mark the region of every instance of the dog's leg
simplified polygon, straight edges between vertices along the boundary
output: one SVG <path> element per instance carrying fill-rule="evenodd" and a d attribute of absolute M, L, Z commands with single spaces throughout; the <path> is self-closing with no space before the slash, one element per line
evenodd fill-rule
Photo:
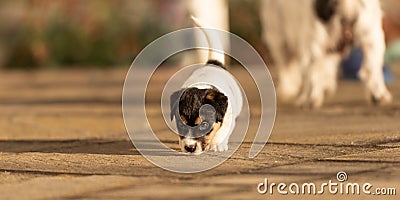
<path fill-rule="evenodd" d="M 328 56 L 325 64 L 326 64 L 324 68 L 325 80 L 325 84 L 324 93 L 325 97 L 330 97 L 334 95 L 336 91 L 337 87 L 338 71 L 339 67 L 339 63 L 341 59 L 341 56 L 337 54 L 333 54 Z"/>
<path fill-rule="evenodd" d="M 218 152 L 227 151 L 228 149 L 228 142 L 231 130 L 234 126 L 235 125 L 233 122 L 232 127 L 228 127 L 225 122 L 225 124 L 223 124 L 218 132 L 214 137 L 210 143 L 208 149 L 215 151 L 220 151 Z"/>
<path fill-rule="evenodd" d="M 206 149 L 208 150 L 209 149 L 215 151 L 220 151 L 220 152 L 228 150 L 228 142 L 231 132 L 232 134 L 233 129 L 235 126 L 235 119 L 234 119 L 232 114 L 232 110 L 228 107 L 228 109 L 224 118 L 224 120 L 220 128 L 212 139 L 210 143 Z"/>
<path fill-rule="evenodd" d="M 387 89 L 384 82 L 382 68 L 378 66 L 383 66 L 383 62 L 376 61 L 380 59 L 374 58 L 376 54 L 372 49 L 372 52 L 369 48 L 364 50 L 366 57 L 365 61 L 359 74 L 361 78 L 364 82 L 366 86 L 367 92 L 367 97 L 373 104 L 378 105 L 384 105 L 392 102 L 392 97 L 390 93 Z M 368 54 L 370 54 L 368 59 L 366 58 Z"/>
<path fill-rule="evenodd" d="M 383 71 L 383 62 L 385 47 L 384 38 L 384 34 L 382 28 L 380 19 L 373 22 L 367 21 L 369 16 L 360 17 L 360 21 L 356 28 L 356 35 L 364 56 L 362 66 L 358 74 L 365 84 L 367 91 L 368 98 L 375 104 L 381 105 L 390 103 L 392 101 L 392 97 L 389 91 L 388 91 L 384 82 Z"/>
<path fill-rule="evenodd" d="M 321 107 L 326 96 L 333 94 L 336 90 L 337 84 L 337 77 L 338 63 L 341 57 L 337 54 L 326 54 L 315 60 L 309 68 L 307 74 L 305 74 L 305 79 L 303 89 L 299 98 L 296 103 L 298 106 L 310 108 L 317 108 Z"/>
<path fill-rule="evenodd" d="M 278 96 L 282 101 L 286 102 L 294 99 L 299 93 L 300 89 L 302 85 L 302 77 L 301 66 L 297 64 L 297 62 L 292 61 L 286 66 L 280 66 L 279 69 L 279 80 L 278 89 Z"/>
<path fill-rule="evenodd" d="M 227 135 L 217 135 L 212 139 L 210 143 L 206 148 L 206 150 L 220 151 L 218 152 L 220 152 L 228 150 L 228 140 L 229 136 Z"/>
<path fill-rule="evenodd" d="M 340 56 L 337 54 L 328 54 L 315 63 L 313 72 L 311 82 L 312 86 L 310 94 L 310 103 L 312 108 L 318 108 L 322 106 L 324 100 L 328 95 L 332 95 L 336 90 L 337 84 L 337 77 L 338 63 L 340 60 Z"/>

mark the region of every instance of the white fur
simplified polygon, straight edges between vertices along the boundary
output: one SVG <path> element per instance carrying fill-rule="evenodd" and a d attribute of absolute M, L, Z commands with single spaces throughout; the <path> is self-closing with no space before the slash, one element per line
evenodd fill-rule
<path fill-rule="evenodd" d="M 195 87 L 201 89 L 205 89 L 216 88 L 228 98 L 228 103 L 227 110 L 224 116 L 221 126 L 216 133 L 210 143 L 210 149 L 216 151 L 224 151 L 228 150 L 228 140 L 235 126 L 236 117 L 240 114 L 243 102 L 241 90 L 236 79 L 227 71 L 219 66 L 207 65 L 196 70 L 195 70 L 182 86 L 184 88 Z M 217 33 L 209 29 L 202 29 L 205 27 L 211 27 L 199 19 L 192 17 L 196 25 L 200 27 L 207 39 L 209 47 L 213 49 L 222 50 L 223 46 Z M 223 64 L 225 63 L 223 51 L 217 52 L 210 50 L 209 57 L 208 59 L 216 60 Z M 180 145 L 182 149 L 186 145 L 193 145 L 194 139 L 183 138 L 185 139 L 180 139 Z M 199 153 L 198 150 L 202 148 L 197 148 L 195 153 Z M 200 145 L 197 142 L 196 145 Z"/>
<path fill-rule="evenodd" d="M 229 31 L 229 9 L 227 0 L 191 0 L 187 1 L 190 8 L 191 13 L 202 21 L 203 27 L 212 28 L 220 30 Z M 212 44 L 221 44 L 223 48 L 220 48 L 225 52 L 229 51 L 230 47 L 229 38 L 225 37 L 222 37 L 223 35 L 219 33 L 219 42 Z M 210 58 L 206 51 L 199 51 L 198 54 L 200 61 L 203 62 Z M 204 44 L 205 41 L 201 40 L 204 38 L 203 35 L 197 35 L 196 39 L 199 44 Z"/>
<path fill-rule="evenodd" d="M 337 84 L 336 79 L 339 62 L 345 54 L 335 53 L 327 53 L 327 49 L 336 47 L 342 35 L 341 18 L 358 18 L 353 28 L 354 45 L 359 46 L 364 54 L 364 59 L 360 72 L 360 76 L 366 86 L 368 97 L 372 96 L 382 104 L 388 103 L 393 100 L 384 83 L 382 71 L 384 48 L 385 50 L 384 37 L 381 23 L 382 13 L 380 7 L 379 0 L 338 0 L 338 10 L 327 24 L 322 23 L 315 14 L 314 7 L 314 0 L 298 0 L 294 1 L 280 0 L 263 0 L 261 7 L 261 19 L 263 27 L 263 39 L 267 44 L 271 51 L 272 56 L 279 70 L 279 76 L 278 95 L 284 100 L 291 100 L 296 99 L 296 103 L 301 106 L 308 105 L 312 107 L 320 107 L 326 95 L 334 93 Z"/>
<path fill-rule="evenodd" d="M 240 114 L 242 107 L 243 102 L 241 90 L 238 84 L 236 79 L 227 71 L 217 66 L 207 65 L 194 71 L 181 88 L 195 87 L 201 89 L 205 89 L 216 88 L 228 98 L 228 105 L 227 110 L 223 119 L 223 122 L 220 128 L 216 133 L 210 144 L 212 150 L 217 151 L 224 151 L 228 150 L 228 141 L 231 134 L 235 125 L 235 121 L 236 117 Z"/>
<path fill-rule="evenodd" d="M 209 51 L 208 59 L 211 60 L 209 59 L 217 60 L 223 64 L 225 64 L 225 58 L 223 45 L 220 41 L 220 32 L 216 30 L 210 30 L 214 28 L 213 27 L 205 23 L 193 16 L 191 16 L 191 17 L 195 24 L 199 27 L 201 27 L 201 29 L 206 36 L 206 38 L 208 45 L 210 49 L 214 49 Z"/>

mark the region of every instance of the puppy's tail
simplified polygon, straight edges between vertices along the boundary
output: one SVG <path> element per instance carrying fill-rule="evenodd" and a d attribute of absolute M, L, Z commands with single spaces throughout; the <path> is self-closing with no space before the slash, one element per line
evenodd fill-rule
<path fill-rule="evenodd" d="M 195 24 L 197 26 L 202 30 L 205 35 L 206 38 L 210 49 L 207 64 L 212 64 L 223 67 L 224 69 L 225 61 L 224 49 L 220 39 L 217 31 L 211 30 L 214 29 L 210 26 L 206 24 L 199 19 L 193 16 L 191 16 L 191 17 Z"/>

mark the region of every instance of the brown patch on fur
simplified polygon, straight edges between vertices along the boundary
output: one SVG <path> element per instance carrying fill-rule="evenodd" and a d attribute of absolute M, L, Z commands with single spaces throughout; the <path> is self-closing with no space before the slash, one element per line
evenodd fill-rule
<path fill-rule="evenodd" d="M 206 99 L 210 100 L 214 100 L 215 96 L 215 93 L 214 92 L 210 92 L 210 93 L 206 95 Z"/>
<path fill-rule="evenodd" d="M 202 118 L 200 117 L 198 117 L 195 122 L 195 125 L 199 125 L 202 121 Z M 187 119 L 182 115 L 180 116 L 183 123 L 187 124 Z"/>
<path fill-rule="evenodd" d="M 187 119 L 182 115 L 180 116 L 183 123 L 187 124 Z"/>
<path fill-rule="evenodd" d="M 195 122 L 196 125 L 198 125 L 202 122 L 202 118 L 200 117 L 198 117 Z"/>

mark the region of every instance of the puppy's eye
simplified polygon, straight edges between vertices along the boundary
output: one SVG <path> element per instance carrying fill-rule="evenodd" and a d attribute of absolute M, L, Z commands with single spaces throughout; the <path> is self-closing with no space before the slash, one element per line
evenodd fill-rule
<path fill-rule="evenodd" d="M 209 123 L 207 122 L 203 122 L 201 123 L 199 128 L 201 129 L 199 130 L 205 130 L 209 127 Z"/>
<path fill-rule="evenodd" d="M 186 129 L 187 127 L 187 125 L 183 123 L 180 123 L 179 126 L 180 129 Z"/>
<path fill-rule="evenodd" d="M 188 127 L 187 125 L 182 122 L 178 122 L 177 124 L 177 128 L 181 131 L 187 131 Z"/>

